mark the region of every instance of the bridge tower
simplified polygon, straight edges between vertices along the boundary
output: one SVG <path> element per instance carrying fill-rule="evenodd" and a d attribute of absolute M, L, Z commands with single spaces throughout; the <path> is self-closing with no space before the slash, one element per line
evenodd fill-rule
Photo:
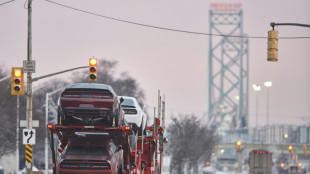
<path fill-rule="evenodd" d="M 224 128 L 228 130 L 237 130 L 239 131 L 248 129 L 248 69 L 249 65 L 248 58 L 248 39 L 243 37 L 233 37 L 236 36 L 244 36 L 243 31 L 243 15 L 241 7 L 241 4 L 230 4 L 216 3 L 211 5 L 209 13 L 209 18 L 210 24 L 209 33 L 216 35 L 226 35 L 222 37 L 210 36 L 209 43 L 209 54 L 208 63 L 209 67 L 208 71 L 209 79 L 208 89 L 209 97 L 209 110 L 208 114 L 209 118 L 209 124 L 215 126 L 219 129 Z"/>

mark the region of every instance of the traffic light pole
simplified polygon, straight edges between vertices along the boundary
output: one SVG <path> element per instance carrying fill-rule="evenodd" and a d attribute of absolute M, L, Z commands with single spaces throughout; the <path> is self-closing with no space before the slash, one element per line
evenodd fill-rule
<path fill-rule="evenodd" d="M 297 26 L 306 27 L 310 27 L 310 25 L 308 24 L 293 23 L 279 23 L 271 22 L 270 25 L 273 29 L 274 31 L 274 27 L 280 25 L 284 25 Z"/>
<path fill-rule="evenodd" d="M 88 66 L 81 66 L 79 67 L 73 68 L 57 72 L 41 76 L 34 78 L 31 80 L 32 82 L 37 81 L 41 79 L 49 77 L 60 74 L 71 71 L 84 68 L 88 68 Z"/>
<path fill-rule="evenodd" d="M 28 123 L 27 127 L 28 129 L 32 129 L 32 74 L 33 73 L 29 72 L 27 74 L 27 110 L 26 114 Z M 28 0 L 28 30 L 27 49 L 27 61 L 29 61 L 29 63 L 32 59 L 32 27 L 31 23 L 32 5 L 32 0 Z M 26 174 L 32 174 L 32 158 L 31 156 L 31 161 L 26 161 Z"/>
<path fill-rule="evenodd" d="M 242 173 L 242 150 L 237 152 L 238 154 L 238 173 Z"/>

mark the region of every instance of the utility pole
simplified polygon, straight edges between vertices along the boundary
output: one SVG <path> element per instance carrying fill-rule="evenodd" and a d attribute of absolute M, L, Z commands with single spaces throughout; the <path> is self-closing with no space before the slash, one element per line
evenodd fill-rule
<path fill-rule="evenodd" d="M 27 109 L 26 113 L 28 124 L 27 128 L 30 129 L 32 129 L 32 74 L 33 73 L 29 72 L 27 74 Z M 32 6 L 32 0 L 28 0 L 28 30 L 27 49 L 27 60 L 29 63 L 32 59 L 32 26 L 31 22 Z M 27 161 L 26 159 L 26 174 L 32 174 L 32 154 L 31 157 L 31 161 Z"/>
<path fill-rule="evenodd" d="M 19 95 L 17 95 L 17 111 L 16 115 L 17 113 L 16 132 L 16 173 L 20 172 L 19 171 L 19 125 L 20 127 L 19 122 L 19 106 L 20 108 L 19 102 L 20 104 L 19 100 L 19 98 L 20 100 Z"/>

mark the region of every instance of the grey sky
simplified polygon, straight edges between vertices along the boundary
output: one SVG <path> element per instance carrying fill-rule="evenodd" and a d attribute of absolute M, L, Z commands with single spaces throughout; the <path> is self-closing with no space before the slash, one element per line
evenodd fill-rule
<path fill-rule="evenodd" d="M 157 105 L 157 90 L 160 89 L 166 95 L 167 105 L 167 113 L 196 113 L 202 115 L 207 109 L 207 82 L 208 76 L 207 72 L 208 49 L 209 37 L 154 29 L 114 21 L 79 12 L 55 5 L 44 0 L 33 0 L 33 58 L 36 62 L 37 69 L 34 77 L 79 66 L 88 65 L 88 58 L 93 56 L 106 59 L 119 61 L 118 72 L 126 71 L 136 78 L 146 93 L 147 104 L 151 114 L 153 106 Z M 218 2 L 243 3 L 244 21 L 243 31 L 250 36 L 267 36 L 267 31 L 271 29 L 269 22 L 290 22 L 310 24 L 310 0 L 253 0 L 207 1 L 200 0 L 194 1 L 176 0 L 136 1 L 68 0 L 54 0 L 64 4 L 103 15 L 130 21 L 169 28 L 209 33 L 209 27 L 208 15 L 210 3 Z M 250 126 L 255 124 L 255 96 L 251 86 L 254 82 L 262 85 L 265 80 L 270 80 L 274 83 L 270 91 L 270 123 L 306 123 L 297 117 L 304 116 L 310 117 L 310 57 L 310 39 L 286 40 L 279 40 L 279 63 L 266 62 L 267 40 L 263 39 L 250 39 Z M 0 7 L 0 62 L 8 68 L 15 66 L 22 66 L 22 61 L 27 59 L 27 11 L 24 7 L 25 0 L 17 0 Z M 310 28 L 283 26 L 277 28 L 280 37 L 289 36 L 310 36 Z M 266 124 L 266 90 L 264 86 L 259 95 L 259 125 Z M 0 0 L 0 4 L 7 1 Z"/>

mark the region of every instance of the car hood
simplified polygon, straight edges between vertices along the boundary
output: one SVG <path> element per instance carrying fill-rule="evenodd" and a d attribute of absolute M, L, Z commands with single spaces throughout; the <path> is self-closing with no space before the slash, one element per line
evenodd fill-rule
<path fill-rule="evenodd" d="M 124 119 L 125 117 L 125 120 L 129 123 L 134 123 L 138 125 L 136 126 L 140 126 L 142 119 L 143 116 L 140 114 L 125 114 Z"/>
<path fill-rule="evenodd" d="M 110 160 L 110 157 L 109 156 L 101 155 L 65 155 L 60 159 L 65 160 Z"/>

